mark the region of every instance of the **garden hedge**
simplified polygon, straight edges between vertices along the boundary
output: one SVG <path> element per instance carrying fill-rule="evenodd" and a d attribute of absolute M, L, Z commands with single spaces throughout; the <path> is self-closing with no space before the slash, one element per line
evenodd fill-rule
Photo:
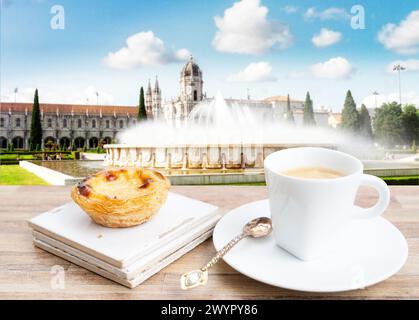
<path fill-rule="evenodd" d="M 419 185 L 419 176 L 407 176 L 403 177 L 381 177 L 387 184 L 388 185 Z"/>

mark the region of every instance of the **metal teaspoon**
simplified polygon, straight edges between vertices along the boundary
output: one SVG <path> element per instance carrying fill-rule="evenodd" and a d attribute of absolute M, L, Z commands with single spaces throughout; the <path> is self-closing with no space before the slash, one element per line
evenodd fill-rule
<path fill-rule="evenodd" d="M 272 229 L 272 222 L 270 218 L 266 217 L 260 217 L 254 219 L 250 221 L 245 225 L 241 234 L 237 236 L 233 239 L 214 255 L 214 257 L 204 266 L 200 269 L 194 270 L 183 274 L 180 279 L 180 284 L 182 289 L 185 290 L 193 288 L 202 285 L 206 285 L 208 278 L 208 270 L 213 266 L 231 249 L 242 239 L 249 236 L 255 238 L 265 237 L 271 233 Z"/>

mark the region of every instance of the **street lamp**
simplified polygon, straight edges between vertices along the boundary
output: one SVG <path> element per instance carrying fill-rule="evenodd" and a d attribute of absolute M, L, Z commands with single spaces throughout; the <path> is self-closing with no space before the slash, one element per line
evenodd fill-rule
<path fill-rule="evenodd" d="M 406 68 L 402 66 L 399 63 L 398 65 L 394 65 L 393 67 L 393 71 L 397 71 L 398 72 L 399 88 L 399 99 L 400 105 L 402 105 L 401 90 L 401 85 L 400 72 L 405 70 Z"/>
<path fill-rule="evenodd" d="M 376 91 L 375 90 L 372 94 L 374 95 L 375 99 L 375 109 L 377 109 L 377 95 L 378 95 L 380 94 Z"/>

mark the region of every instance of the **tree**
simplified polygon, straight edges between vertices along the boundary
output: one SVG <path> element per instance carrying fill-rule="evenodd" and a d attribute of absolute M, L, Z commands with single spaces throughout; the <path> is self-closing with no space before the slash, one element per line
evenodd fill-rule
<path fill-rule="evenodd" d="M 362 104 L 361 107 L 359 115 L 359 120 L 360 132 L 362 136 L 368 139 L 372 139 L 372 132 L 371 119 L 368 110 L 364 104 Z"/>
<path fill-rule="evenodd" d="M 375 136 L 377 141 L 386 146 L 392 147 L 396 144 L 402 142 L 404 130 L 403 131 L 402 113 L 402 109 L 400 105 L 396 101 L 391 103 L 384 103 L 381 107 L 376 109 L 376 112 L 373 121 L 373 127 Z"/>
<path fill-rule="evenodd" d="M 346 96 L 343 109 L 342 114 L 341 128 L 348 131 L 352 131 L 355 132 L 359 130 L 360 126 L 360 117 L 358 112 L 356 108 L 356 104 L 355 103 L 350 90 L 348 90 Z"/>
<path fill-rule="evenodd" d="M 54 142 L 52 140 L 48 140 L 45 144 L 45 147 L 49 149 L 50 150 L 52 150 L 54 146 Z"/>
<path fill-rule="evenodd" d="M 408 145 L 412 145 L 413 141 L 414 141 L 419 138 L 419 114 L 416 109 L 415 106 L 410 104 L 411 105 L 406 105 L 403 107 L 402 114 L 402 120 L 404 131 L 404 142 Z"/>
<path fill-rule="evenodd" d="M 138 120 L 142 121 L 147 119 L 147 116 L 145 107 L 144 94 L 144 90 L 142 86 L 140 89 L 139 106 L 138 117 L 137 115 Z"/>
<path fill-rule="evenodd" d="M 316 125 L 315 119 L 314 118 L 313 105 L 313 101 L 311 100 L 309 92 L 307 92 L 306 97 L 304 104 L 303 117 L 303 124 L 306 126 L 312 126 Z"/>
<path fill-rule="evenodd" d="M 294 124 L 295 121 L 294 118 L 293 112 L 291 106 L 289 94 L 287 96 L 287 101 L 286 114 L 286 118 L 287 122 Z"/>
<path fill-rule="evenodd" d="M 103 138 L 102 137 L 99 141 L 98 146 L 101 148 L 103 148 L 104 145 L 107 144 L 106 140 Z"/>
<path fill-rule="evenodd" d="M 36 88 L 34 98 L 34 102 L 32 108 L 31 126 L 30 131 L 30 136 L 29 140 L 30 150 L 35 150 L 36 146 L 42 144 L 42 127 L 40 113 L 39 99 L 38 95 L 38 91 Z"/>

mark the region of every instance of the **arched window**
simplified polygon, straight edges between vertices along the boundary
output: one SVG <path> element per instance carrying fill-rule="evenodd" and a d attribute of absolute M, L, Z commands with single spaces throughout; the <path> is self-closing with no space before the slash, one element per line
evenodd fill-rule
<path fill-rule="evenodd" d="M 99 141 L 98 138 L 94 137 L 93 137 L 89 139 L 89 148 L 92 149 L 97 148 L 98 146 Z"/>
<path fill-rule="evenodd" d="M 194 90 L 194 101 L 197 101 L 197 90 Z"/>
<path fill-rule="evenodd" d="M 0 137 L 0 149 L 6 149 L 8 144 L 7 139 L 4 137 Z"/>
<path fill-rule="evenodd" d="M 69 138 L 67 137 L 62 137 L 59 141 L 60 146 L 65 148 L 66 149 L 71 146 L 71 143 Z"/>
<path fill-rule="evenodd" d="M 106 128 L 110 128 L 110 121 L 108 120 L 106 120 Z"/>
<path fill-rule="evenodd" d="M 44 146 L 48 148 L 49 149 L 50 149 L 54 147 L 56 143 L 56 139 L 52 137 L 46 137 L 44 140 Z"/>
<path fill-rule="evenodd" d="M 96 128 L 96 121 L 94 118 L 92 121 L 92 128 Z"/>
<path fill-rule="evenodd" d="M 67 119 L 64 118 L 63 121 L 63 127 L 66 128 L 67 126 Z"/>
<path fill-rule="evenodd" d="M 74 141 L 74 143 L 77 149 L 82 148 L 85 146 L 85 139 L 81 137 L 77 137 Z"/>
<path fill-rule="evenodd" d="M 122 129 L 123 127 L 123 120 L 120 120 L 119 123 L 119 128 Z"/>
<path fill-rule="evenodd" d="M 112 140 L 110 137 L 104 137 L 102 140 L 103 144 L 110 144 Z"/>
<path fill-rule="evenodd" d="M 0 118 L 0 127 L 4 127 L 4 122 L 5 124 L 4 118 Z"/>
<path fill-rule="evenodd" d="M 53 119 L 49 118 L 47 120 L 47 127 L 50 128 L 52 127 L 52 120 Z"/>
<path fill-rule="evenodd" d="M 13 147 L 16 149 L 22 149 L 23 147 L 23 138 L 21 137 L 14 137 L 12 140 Z"/>
<path fill-rule="evenodd" d="M 81 128 L 82 126 L 82 120 L 80 119 L 78 119 L 77 124 L 78 128 Z"/>
<path fill-rule="evenodd" d="M 15 122 L 16 126 L 16 127 L 20 127 L 21 125 L 21 119 L 19 118 L 17 118 Z"/>

